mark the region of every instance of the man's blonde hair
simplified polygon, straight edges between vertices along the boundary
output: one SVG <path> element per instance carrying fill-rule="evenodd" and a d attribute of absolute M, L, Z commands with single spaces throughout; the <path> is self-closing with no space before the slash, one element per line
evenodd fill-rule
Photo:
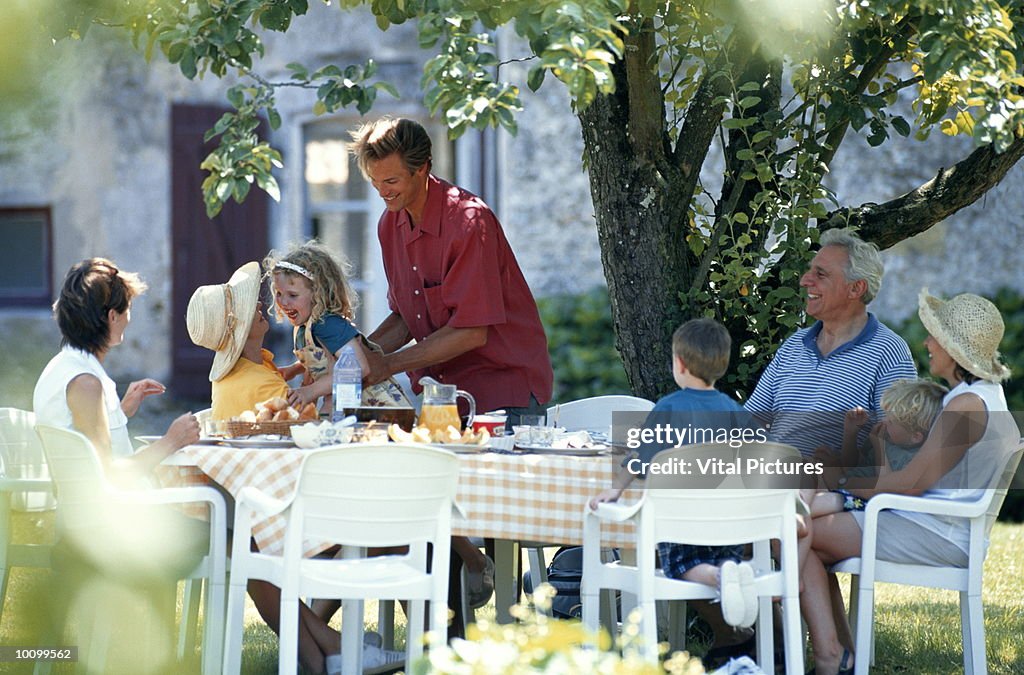
<path fill-rule="evenodd" d="M 432 144 L 429 135 L 421 124 L 411 119 L 384 117 L 375 121 L 363 124 L 350 131 L 351 143 L 347 146 L 353 154 L 363 175 L 368 178 L 369 163 L 380 160 L 397 153 L 410 173 L 414 173 L 425 164 L 429 165 L 432 160 Z"/>
<path fill-rule="evenodd" d="M 688 372 L 712 386 L 727 370 L 730 356 L 731 338 L 726 328 L 718 322 L 709 318 L 700 318 L 685 322 L 674 332 L 672 347 L 674 355 L 682 360 Z"/>
<path fill-rule="evenodd" d="M 881 396 L 881 408 L 889 419 L 905 426 L 912 431 L 927 435 L 935 419 L 941 410 L 943 399 L 949 388 L 930 380 L 924 379 L 904 379 L 895 381 Z"/>

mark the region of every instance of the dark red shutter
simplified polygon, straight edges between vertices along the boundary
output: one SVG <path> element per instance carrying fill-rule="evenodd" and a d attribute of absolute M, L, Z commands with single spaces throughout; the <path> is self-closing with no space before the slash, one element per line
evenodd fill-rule
<path fill-rule="evenodd" d="M 201 188 L 205 174 L 200 168 L 201 162 L 215 145 L 216 140 L 204 144 L 203 137 L 226 110 L 219 107 L 175 104 L 171 112 L 172 181 L 171 185 L 172 227 L 172 367 L 171 388 L 176 395 L 208 401 L 210 396 L 209 370 L 214 352 L 194 345 L 189 338 L 185 318 L 188 300 L 199 285 L 225 283 L 236 268 L 251 260 L 261 261 L 268 249 L 268 198 L 264 192 L 254 187 L 243 204 L 228 203 L 217 217 L 211 220 L 206 215 Z"/>

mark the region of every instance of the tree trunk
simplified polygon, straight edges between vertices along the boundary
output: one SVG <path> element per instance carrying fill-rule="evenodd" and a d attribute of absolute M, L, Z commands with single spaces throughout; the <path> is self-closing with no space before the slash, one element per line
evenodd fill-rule
<path fill-rule="evenodd" d="M 650 138 L 644 141 L 648 152 L 641 152 L 629 134 L 629 88 L 622 68 L 616 73 L 619 86 L 615 94 L 600 97 L 579 115 L 581 123 L 604 272 L 608 284 L 616 341 L 633 393 L 654 400 L 671 390 L 671 334 L 683 317 L 680 297 L 688 289 L 694 265 L 685 242 L 688 196 L 680 195 L 680 174 L 659 156 L 650 157 Z"/>

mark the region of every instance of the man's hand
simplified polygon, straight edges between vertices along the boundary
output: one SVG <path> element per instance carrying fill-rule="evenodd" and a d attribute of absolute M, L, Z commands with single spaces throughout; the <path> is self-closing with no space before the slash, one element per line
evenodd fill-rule
<path fill-rule="evenodd" d="M 617 488 L 611 488 L 601 492 L 590 500 L 589 505 L 592 510 L 596 510 L 599 504 L 604 503 L 616 502 L 621 496 L 624 490 Z"/>
<path fill-rule="evenodd" d="M 163 394 L 166 389 L 163 384 L 153 379 L 148 378 L 130 383 L 124 396 L 121 401 L 121 407 L 126 416 L 131 417 L 135 414 L 140 406 L 143 399 L 150 395 Z"/>
<path fill-rule="evenodd" d="M 366 368 L 363 374 L 363 385 L 367 387 L 384 381 L 393 374 L 389 367 L 389 361 L 388 357 L 379 353 L 369 349 L 363 350 L 366 360 Z"/>

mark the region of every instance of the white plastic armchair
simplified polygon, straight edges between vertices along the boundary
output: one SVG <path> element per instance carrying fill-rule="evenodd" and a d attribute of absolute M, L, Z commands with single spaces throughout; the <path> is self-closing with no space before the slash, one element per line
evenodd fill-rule
<path fill-rule="evenodd" d="M 342 672 L 360 673 L 362 616 L 346 610 L 366 599 L 409 600 L 407 664 L 422 656 L 425 603 L 430 603 L 428 640 L 435 648 L 446 641 L 448 578 L 451 529 L 459 467 L 455 454 L 430 447 L 391 444 L 321 448 L 306 455 L 295 493 L 289 500 L 277 500 L 252 487 L 243 489 L 237 500 L 229 591 L 226 674 L 239 672 L 245 589 L 249 579 L 263 579 L 281 587 L 279 674 L 295 673 L 298 657 L 299 597 L 344 599 Z M 252 525 L 265 517 L 282 513 L 288 516 L 283 555 L 274 555 L 249 550 Z M 302 557 L 306 540 L 341 544 L 356 557 L 326 559 Z M 410 545 L 408 554 L 365 558 L 360 549 L 403 545 Z"/>
<path fill-rule="evenodd" d="M 614 412 L 649 412 L 656 405 L 648 399 L 627 395 L 603 395 L 571 401 L 547 408 L 547 420 L 549 425 L 565 428 L 567 431 L 590 430 L 603 432 L 612 428 Z M 519 543 L 527 552 L 534 587 L 547 581 L 547 564 L 544 554 L 545 547 L 559 544 L 548 544 L 526 541 Z M 614 613 L 615 609 L 613 596 L 608 594 L 609 612 Z M 605 559 L 610 562 L 613 558 L 610 550 L 605 552 Z M 613 622 L 613 618 L 609 617 L 605 623 Z"/>
<path fill-rule="evenodd" d="M 960 601 L 964 670 L 966 674 L 983 675 L 987 672 L 986 650 L 982 598 L 983 566 L 989 535 L 1024 452 L 1023 444 L 1008 459 L 993 488 L 985 489 L 977 500 L 970 502 L 958 502 L 893 494 L 882 494 L 872 497 L 866 505 L 861 557 L 845 559 L 832 566 L 831 571 L 851 573 L 851 622 L 855 628 L 855 675 L 866 675 L 874 661 L 874 589 L 876 582 L 882 582 L 947 589 L 959 591 Z M 878 515 L 883 511 L 891 509 L 965 518 L 969 521 L 970 533 L 967 568 L 897 563 L 876 559 Z"/>
<path fill-rule="evenodd" d="M 121 489 L 108 482 L 96 450 L 89 439 L 76 431 L 37 423 L 36 431 L 41 441 L 57 493 L 59 534 L 61 539 L 95 554 L 92 563 L 112 567 L 115 575 L 125 572 L 116 555 L 101 541 L 96 540 L 97 533 L 112 533 L 119 546 L 128 546 L 144 534 L 151 543 L 153 532 L 132 532 L 131 513 L 141 505 L 208 504 L 209 548 L 201 560 L 184 578 L 206 580 L 202 673 L 212 675 L 220 670 L 223 639 L 226 557 L 226 506 L 223 496 L 214 488 L 198 487 L 138 490 Z M 88 656 L 91 666 L 102 669 L 103 643 Z M 109 633 L 109 626 L 98 626 L 93 631 Z M 142 555 L 149 553 L 158 557 L 157 552 L 139 551 Z"/>
<path fill-rule="evenodd" d="M 641 613 L 641 651 L 651 662 L 658 659 L 658 647 L 655 602 L 659 600 L 710 600 L 717 597 L 717 589 L 703 584 L 669 578 L 656 566 L 656 551 L 659 541 L 716 546 L 754 543 L 755 591 L 759 599 L 757 642 L 758 664 L 767 672 L 773 672 L 772 598 L 781 596 L 787 673 L 803 673 L 803 655 L 799 605 L 796 521 L 799 500 L 797 489 L 770 488 L 732 489 L 682 489 L 673 486 L 672 477 L 649 474 L 644 495 L 635 505 L 601 504 L 595 512 L 584 506 L 584 566 L 582 580 L 583 623 L 591 629 L 597 629 L 598 593 L 603 589 L 612 588 L 636 595 Z M 637 566 L 600 561 L 601 523 L 633 521 L 637 529 Z M 728 445 L 704 444 L 667 450 L 657 455 L 657 460 L 691 460 L 695 453 L 712 452 L 720 456 L 731 451 Z M 759 444 L 782 455 L 799 456 L 795 448 L 774 444 Z M 779 568 L 773 568 L 770 552 L 770 540 L 780 540 Z"/>
<path fill-rule="evenodd" d="M 10 570 L 14 567 L 49 568 L 52 548 L 51 543 L 19 544 L 12 543 L 11 511 L 18 506 L 17 502 L 26 494 L 43 495 L 52 501 L 52 485 L 39 442 L 34 432 L 35 418 L 34 413 L 13 408 L 0 408 L 0 618 L 2 618 Z"/>

